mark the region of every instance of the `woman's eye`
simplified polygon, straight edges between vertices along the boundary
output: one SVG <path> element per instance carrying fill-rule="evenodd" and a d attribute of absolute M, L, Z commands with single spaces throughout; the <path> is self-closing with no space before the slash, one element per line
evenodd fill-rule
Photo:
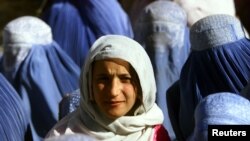
<path fill-rule="evenodd" d="M 109 81 L 109 77 L 105 76 L 100 76 L 102 77 L 98 77 L 97 80 L 99 82 L 104 82 Z"/>
<path fill-rule="evenodd" d="M 109 80 L 109 77 L 100 77 L 102 78 L 98 78 L 101 80 Z"/>
<path fill-rule="evenodd" d="M 120 81 L 125 82 L 130 82 L 131 81 L 131 77 L 125 76 L 119 78 L 122 80 Z"/>

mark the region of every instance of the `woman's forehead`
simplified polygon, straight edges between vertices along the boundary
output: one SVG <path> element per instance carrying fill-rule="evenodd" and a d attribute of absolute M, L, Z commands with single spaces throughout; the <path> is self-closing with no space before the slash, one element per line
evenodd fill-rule
<path fill-rule="evenodd" d="M 129 62 L 126 61 L 122 59 L 116 58 L 106 58 L 108 59 L 96 60 L 92 63 L 94 67 L 95 64 L 102 64 L 110 62 L 116 63 L 117 64 L 123 66 L 128 69 L 130 66 Z"/>
<path fill-rule="evenodd" d="M 117 72 L 119 72 L 123 74 L 128 74 L 133 76 L 137 76 L 137 73 L 136 72 L 130 64 L 130 63 L 124 60 L 115 58 L 113 59 L 109 59 L 97 60 L 92 63 L 93 67 L 92 65 L 92 72 L 95 73 L 102 73 L 106 71 L 112 71 L 117 70 Z M 116 66 L 116 67 L 112 69 L 108 67 L 114 67 L 114 63 Z"/>

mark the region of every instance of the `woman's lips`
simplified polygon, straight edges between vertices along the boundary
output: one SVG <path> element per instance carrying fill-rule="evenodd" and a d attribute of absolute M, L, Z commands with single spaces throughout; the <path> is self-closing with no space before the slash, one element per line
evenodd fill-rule
<path fill-rule="evenodd" d="M 123 103 L 125 101 L 106 101 L 105 103 L 108 105 L 113 106 L 117 106 Z"/>

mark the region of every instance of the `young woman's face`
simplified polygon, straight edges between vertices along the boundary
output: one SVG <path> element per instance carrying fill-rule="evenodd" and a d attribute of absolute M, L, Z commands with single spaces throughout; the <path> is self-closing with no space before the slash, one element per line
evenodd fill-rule
<path fill-rule="evenodd" d="M 108 118 L 113 119 L 126 115 L 129 115 L 130 111 L 133 107 L 135 104 L 137 97 L 137 89 L 134 85 L 132 76 L 129 71 L 130 67 L 129 63 L 125 61 L 119 60 L 120 61 L 104 60 L 99 60 L 101 61 L 96 61 L 93 65 L 92 87 L 93 91 L 94 99 L 97 105 L 101 112 L 103 112 Z"/>

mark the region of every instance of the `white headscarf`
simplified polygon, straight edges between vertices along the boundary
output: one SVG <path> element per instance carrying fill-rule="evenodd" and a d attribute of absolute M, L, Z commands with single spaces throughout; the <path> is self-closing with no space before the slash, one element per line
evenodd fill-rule
<path fill-rule="evenodd" d="M 95 139 L 91 137 L 84 134 L 72 134 L 74 135 L 70 134 L 64 134 L 66 135 L 57 136 L 46 139 L 43 141 L 82 141 L 80 140 L 85 141 L 95 141 Z"/>
<path fill-rule="evenodd" d="M 65 118 L 55 126 L 55 128 L 47 135 L 52 136 L 57 134 L 78 133 L 76 132 L 86 133 L 90 135 L 95 137 L 100 140 L 111 141 L 129 141 L 133 140 L 142 141 L 152 140 L 154 131 L 154 125 L 162 124 L 163 120 L 163 114 L 159 107 L 155 103 L 156 91 L 156 87 L 153 69 L 149 58 L 143 47 L 139 44 L 133 40 L 127 37 L 119 35 L 106 35 L 98 39 L 93 45 L 90 50 L 88 57 L 87 57 L 83 71 L 81 75 L 81 97 L 80 108 Z M 135 70 L 139 78 L 140 83 L 142 91 L 142 98 L 143 104 L 136 111 L 134 116 L 123 116 L 113 121 L 106 118 L 91 101 L 91 97 L 92 93 L 90 88 L 91 80 L 91 65 L 94 60 L 101 60 L 108 58 L 117 58 L 122 59 L 130 63 Z"/>

